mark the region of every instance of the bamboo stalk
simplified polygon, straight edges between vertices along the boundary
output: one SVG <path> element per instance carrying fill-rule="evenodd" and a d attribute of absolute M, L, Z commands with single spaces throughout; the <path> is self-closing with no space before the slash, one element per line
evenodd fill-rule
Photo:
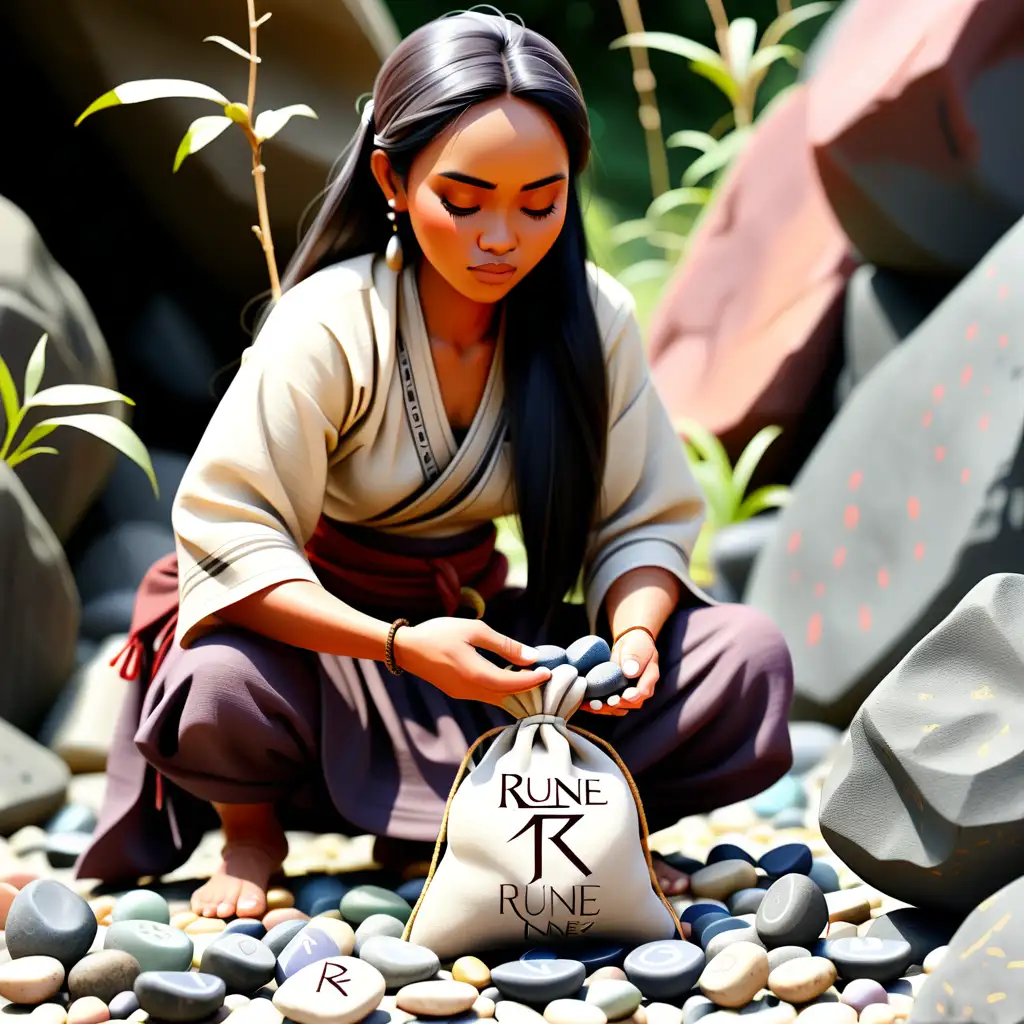
<path fill-rule="evenodd" d="M 777 0 L 777 9 L 779 17 L 792 11 L 792 4 L 791 0 Z"/>
<path fill-rule="evenodd" d="M 657 197 L 670 189 L 670 180 L 668 159 L 661 130 L 661 120 L 656 98 L 656 78 L 651 70 L 646 47 L 629 46 L 633 68 L 633 83 L 639 99 L 638 117 L 644 130 L 653 197 Z M 622 19 L 629 35 L 645 31 L 638 0 L 619 0 Z"/>
<path fill-rule="evenodd" d="M 730 56 L 729 33 L 729 21 L 722 0 L 705 0 L 715 27 L 715 35 L 720 54 L 728 65 L 732 67 Z"/>

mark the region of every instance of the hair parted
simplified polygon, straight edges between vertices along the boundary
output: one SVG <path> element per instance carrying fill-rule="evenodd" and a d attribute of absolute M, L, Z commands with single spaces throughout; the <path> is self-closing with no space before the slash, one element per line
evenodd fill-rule
<path fill-rule="evenodd" d="M 587 247 L 576 179 L 589 163 L 591 146 L 589 119 L 579 83 L 564 56 L 549 40 L 508 17 L 476 8 L 439 17 L 410 33 L 383 62 L 358 129 L 340 159 L 341 166 L 282 278 L 284 291 L 325 266 L 366 253 L 384 251 L 392 232 L 386 200 L 371 170 L 370 155 L 376 147 L 385 151 L 394 170 L 405 181 L 416 154 L 474 104 L 509 94 L 536 105 L 551 117 L 563 136 L 569 156 L 569 188 L 564 226 L 550 252 L 506 296 L 504 371 L 516 504 L 528 561 L 528 604 L 543 627 L 577 579 L 596 512 L 604 467 L 608 421 L 607 373 L 586 270 Z M 407 264 L 423 257 L 406 216 L 398 216 L 398 228 Z"/>

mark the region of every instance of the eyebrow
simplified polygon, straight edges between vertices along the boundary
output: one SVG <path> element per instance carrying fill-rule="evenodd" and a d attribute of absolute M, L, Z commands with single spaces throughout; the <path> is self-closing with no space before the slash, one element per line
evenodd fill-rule
<path fill-rule="evenodd" d="M 441 172 L 440 176 L 462 183 L 476 187 L 493 190 L 497 187 L 495 183 L 453 170 Z M 535 190 L 557 181 L 565 180 L 567 175 L 563 173 L 556 173 L 521 186 L 521 191 Z"/>

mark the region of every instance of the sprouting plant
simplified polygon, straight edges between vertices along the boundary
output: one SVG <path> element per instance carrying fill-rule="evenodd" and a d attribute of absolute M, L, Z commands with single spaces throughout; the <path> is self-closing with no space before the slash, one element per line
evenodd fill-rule
<path fill-rule="evenodd" d="M 698 585 L 708 585 L 714 581 L 710 561 L 710 547 L 715 534 L 724 527 L 740 522 L 769 509 L 783 507 L 790 499 L 790 488 L 780 485 L 766 485 L 747 495 L 747 490 L 756 468 L 768 448 L 781 433 L 779 426 L 765 426 L 751 439 L 733 466 L 721 441 L 701 424 L 691 419 L 684 418 L 676 421 L 677 432 L 681 435 L 691 467 L 706 499 L 706 518 L 691 555 L 691 576 Z"/>
<path fill-rule="evenodd" d="M 164 98 L 194 98 L 214 102 L 222 108 L 223 114 L 204 116 L 193 121 L 178 147 L 172 170 L 177 171 L 186 157 L 197 152 L 216 139 L 233 123 L 239 125 L 252 149 L 252 172 L 256 195 L 259 223 L 252 228 L 264 251 L 274 300 L 280 298 L 281 290 L 269 219 L 262 148 L 264 143 L 278 133 L 293 116 L 318 117 L 308 105 L 298 104 L 254 114 L 257 68 L 261 60 L 257 53 L 257 34 L 259 27 L 270 19 L 271 11 L 256 19 L 254 0 L 247 0 L 249 39 L 249 51 L 219 35 L 205 37 L 204 42 L 214 42 L 249 61 L 247 103 L 232 102 L 211 87 L 194 81 L 175 79 L 152 79 L 127 82 L 98 97 L 75 121 L 76 126 L 92 113 L 110 107 Z"/>
<path fill-rule="evenodd" d="M 133 400 L 118 392 L 101 386 L 69 384 L 38 390 L 45 368 L 45 351 L 48 335 L 44 333 L 32 353 L 26 367 L 22 401 L 18 398 L 17 388 L 9 368 L 0 355 L 0 401 L 7 424 L 0 447 L 0 460 L 12 468 L 32 457 L 44 454 L 58 455 L 57 449 L 38 444 L 59 427 L 68 426 L 82 430 L 106 442 L 127 456 L 144 470 L 157 496 L 158 486 L 148 453 L 142 441 L 129 426 L 114 416 L 101 413 L 78 413 L 44 419 L 30 428 L 17 446 L 11 447 L 29 409 L 41 407 L 96 405 L 116 401 L 134 405 Z"/>

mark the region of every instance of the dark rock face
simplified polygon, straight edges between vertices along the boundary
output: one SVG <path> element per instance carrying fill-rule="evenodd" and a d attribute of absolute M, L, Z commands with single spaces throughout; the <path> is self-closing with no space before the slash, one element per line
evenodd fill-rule
<path fill-rule="evenodd" d="M 949 949 L 938 966 L 918 992 L 908 1024 L 942 1024 L 946 1022 L 966 1020 L 983 1021 L 987 1024 L 1018 1024 L 1024 1005 L 1024 970 L 1019 969 L 1021 961 L 1013 954 L 1024 945 L 1024 876 L 998 891 L 977 906 L 950 940 Z"/>
<path fill-rule="evenodd" d="M 828 56 L 818 64 L 808 83 L 808 130 L 823 188 L 846 234 L 866 261 L 889 269 L 960 274 L 972 268 L 1024 212 L 1024 183 L 1013 155 L 1024 143 L 1024 129 L 1016 109 L 1024 84 L 1019 40 L 1024 29 L 1024 5 L 987 0 L 945 5 L 931 0 L 899 0 L 899 18 L 893 18 L 891 0 L 854 0 L 828 45 Z M 868 48 L 873 56 L 868 66 L 863 59 Z"/>
<path fill-rule="evenodd" d="M 74 671 L 80 610 L 75 584 L 61 544 L 15 472 L 5 464 L 0 464 L 0 652 L 0 717 L 25 732 L 34 733 Z M 27 461 L 24 465 L 54 457 L 42 455 Z"/>
<path fill-rule="evenodd" d="M 791 501 L 755 565 L 745 600 L 770 615 L 782 630 L 793 656 L 795 683 L 793 717 L 847 725 L 866 696 L 899 661 L 976 583 L 995 572 L 1024 572 L 1024 545 L 1019 544 L 1022 510 L 1016 495 L 1024 482 L 1024 407 L 1019 396 L 1024 364 L 1024 290 L 1014 284 L 1024 261 L 1024 220 L 1010 232 L 913 333 L 873 369 L 849 397 L 796 480 Z"/>
<path fill-rule="evenodd" d="M 820 830 L 831 849 L 865 881 L 898 899 L 921 908 L 963 913 L 1021 874 L 1024 850 L 1024 688 L 1024 575 L 1000 574 L 984 579 L 884 680 L 856 715 L 821 795 Z"/>

